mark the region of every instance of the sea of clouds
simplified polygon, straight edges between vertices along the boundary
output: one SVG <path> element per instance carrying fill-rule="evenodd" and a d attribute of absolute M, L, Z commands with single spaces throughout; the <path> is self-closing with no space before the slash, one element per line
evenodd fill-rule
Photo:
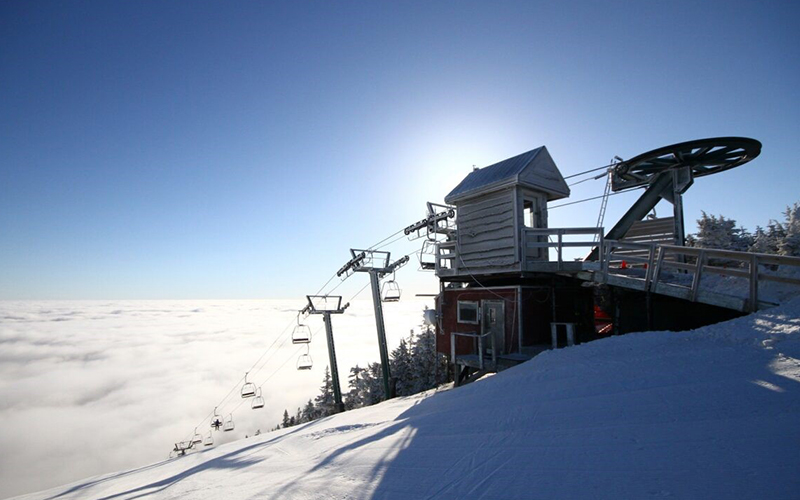
<path fill-rule="evenodd" d="M 199 301 L 144 300 L 140 301 L 0 301 L 0 419 L 0 498 L 47 488 L 93 475 L 140 466 L 167 458 L 176 441 L 190 438 L 196 426 L 202 435 L 209 431 L 208 413 L 236 387 L 218 411 L 225 416 L 233 410 L 234 432 L 214 432 L 216 444 L 267 431 L 280 422 L 285 408 L 291 413 L 318 393 L 328 359 L 322 316 L 309 316 L 305 321 L 315 334 L 309 348 L 315 364 L 311 371 L 296 371 L 295 362 L 306 347 L 292 344 L 290 339 L 298 311 L 304 304 L 295 300 L 257 300 Z M 372 300 L 355 300 L 345 313 L 332 318 L 342 389 L 346 392 L 349 367 L 379 360 Z M 405 299 L 399 303 L 383 304 L 390 350 L 413 329 L 418 330 L 425 306 L 432 307 L 431 299 Z M 255 411 L 238 394 L 239 381 L 260 357 L 248 379 L 262 386 L 266 407 Z"/>

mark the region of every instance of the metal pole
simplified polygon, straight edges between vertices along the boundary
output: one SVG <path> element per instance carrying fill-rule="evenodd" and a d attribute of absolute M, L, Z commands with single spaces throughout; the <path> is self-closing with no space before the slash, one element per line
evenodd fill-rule
<path fill-rule="evenodd" d="M 685 246 L 685 236 L 684 215 L 682 199 L 682 194 L 676 190 L 674 194 L 673 205 L 673 210 L 675 234 L 675 245 L 680 246 Z M 682 262 L 685 259 L 681 258 Z"/>
<path fill-rule="evenodd" d="M 373 298 L 379 347 L 381 360 L 383 385 L 385 397 L 386 401 L 391 398 L 391 394 L 389 382 L 390 378 L 389 364 L 389 360 L 386 339 L 384 322 L 380 292 L 378 271 L 373 269 L 369 271 Z"/>
<path fill-rule="evenodd" d="M 336 359 L 332 328 L 330 313 L 330 311 L 323 311 L 323 320 L 325 324 L 329 357 L 334 395 L 336 412 L 343 412 L 345 408 L 342 399 L 342 395 L 339 380 L 338 368 Z"/>

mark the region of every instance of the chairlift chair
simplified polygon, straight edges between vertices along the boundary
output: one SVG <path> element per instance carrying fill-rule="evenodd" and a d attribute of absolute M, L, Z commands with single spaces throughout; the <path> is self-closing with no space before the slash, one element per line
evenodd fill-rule
<path fill-rule="evenodd" d="M 192 440 L 192 444 L 199 444 L 203 442 L 203 438 L 202 435 L 197 432 L 197 428 L 195 428 L 194 433 L 193 439 Z"/>
<path fill-rule="evenodd" d="M 292 344 L 306 344 L 310 343 L 311 339 L 311 330 L 309 326 L 301 323 L 300 320 L 300 315 L 298 312 L 297 321 L 297 325 L 294 327 L 292 335 Z"/>
<path fill-rule="evenodd" d="M 210 446 L 214 444 L 212 432 L 210 430 L 203 441 L 203 445 L 206 446 Z"/>
<path fill-rule="evenodd" d="M 193 448 L 194 444 L 191 440 L 182 442 L 175 443 L 175 448 L 174 446 L 173 452 L 177 454 L 177 456 L 185 456 L 187 450 Z"/>
<path fill-rule="evenodd" d="M 395 280 L 393 274 L 393 279 L 384 282 L 381 288 L 381 300 L 384 302 L 396 302 L 400 300 L 401 290 L 399 286 Z"/>
<path fill-rule="evenodd" d="M 264 399 L 261 394 L 261 388 L 258 388 L 257 393 L 253 400 L 252 401 L 251 405 L 251 409 L 259 409 L 264 407 L 265 403 Z"/>
<path fill-rule="evenodd" d="M 247 371 L 244 378 L 245 382 L 241 390 L 241 398 L 248 398 L 252 397 L 256 395 L 256 388 L 255 384 L 251 382 L 247 382 Z"/>
<path fill-rule="evenodd" d="M 420 270 L 435 270 L 436 258 L 436 241 L 427 239 L 423 241 L 422 247 L 418 256 L 420 264 Z"/>
<path fill-rule="evenodd" d="M 232 418 L 232 414 L 229 414 L 226 418 L 223 427 L 223 431 L 230 431 L 234 430 L 234 423 Z"/>
<path fill-rule="evenodd" d="M 313 367 L 313 362 L 310 354 L 306 353 L 301 355 L 298 359 L 296 366 L 297 370 L 309 370 Z"/>
<path fill-rule="evenodd" d="M 212 417 L 210 423 L 211 427 L 215 430 L 219 430 L 223 425 L 224 424 L 223 420 L 221 416 L 217 414 L 217 408 L 215 407 L 213 416 Z"/>

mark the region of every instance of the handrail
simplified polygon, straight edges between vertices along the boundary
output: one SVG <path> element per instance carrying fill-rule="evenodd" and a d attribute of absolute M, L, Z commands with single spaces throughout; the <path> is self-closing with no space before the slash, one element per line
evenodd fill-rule
<path fill-rule="evenodd" d="M 610 262 L 629 261 L 635 263 L 644 263 L 647 270 L 645 277 L 645 290 L 656 291 L 660 284 L 687 289 L 688 299 L 694 301 L 698 299 L 701 279 L 704 274 L 714 274 L 740 277 L 748 280 L 748 295 L 746 299 L 746 307 L 751 311 L 758 311 L 759 299 L 759 281 L 770 281 L 800 286 L 800 278 L 789 276 L 778 276 L 760 271 L 758 266 L 788 266 L 800 269 L 800 257 L 794 257 L 707 248 L 688 247 L 642 243 L 633 243 L 616 240 L 605 240 L 601 246 L 604 263 L 602 267 L 603 281 L 608 282 L 608 276 L 613 274 L 610 268 Z M 665 270 L 675 270 L 693 274 L 690 286 L 664 282 L 662 277 Z M 648 252 L 646 257 L 630 254 L 617 254 L 614 249 L 643 250 Z M 719 264 L 719 261 L 732 261 L 740 267 L 729 267 Z"/>
<path fill-rule="evenodd" d="M 484 370 L 483 347 L 483 338 L 492 334 L 491 342 L 492 350 L 492 358 L 493 366 L 496 366 L 496 356 L 495 339 L 491 332 L 487 332 L 483 334 L 478 334 L 474 332 L 451 332 L 451 362 L 455 365 L 456 355 L 456 345 L 455 340 L 456 336 L 470 337 L 477 340 L 478 346 L 478 351 L 477 349 L 480 370 Z"/>
<path fill-rule="evenodd" d="M 563 248 L 576 248 L 585 247 L 590 249 L 598 246 L 602 246 L 604 239 L 604 229 L 601 227 L 575 227 L 573 228 L 523 228 L 523 233 L 524 255 L 527 261 L 527 250 L 534 248 L 544 248 L 548 249 L 552 248 L 556 249 L 558 267 L 560 270 L 563 266 Z M 575 236 L 578 235 L 590 235 L 593 237 L 585 241 L 564 241 L 564 236 Z M 536 237 L 547 237 L 547 241 L 538 241 Z M 556 236 L 556 241 L 549 241 L 552 236 Z"/>
<path fill-rule="evenodd" d="M 445 269 L 455 270 L 457 262 L 456 255 L 456 240 L 440 242 L 436 243 L 435 260 L 435 272 L 438 274 L 440 270 Z M 449 266 L 443 265 L 443 262 L 448 262 Z M 441 250 L 447 251 L 445 253 Z"/>

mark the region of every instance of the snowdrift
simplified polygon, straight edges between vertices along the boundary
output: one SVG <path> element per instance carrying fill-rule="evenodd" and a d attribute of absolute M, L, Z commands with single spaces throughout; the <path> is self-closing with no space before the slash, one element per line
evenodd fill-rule
<path fill-rule="evenodd" d="M 778 308 L 689 332 L 647 332 L 611 338 L 543 354 L 518 367 L 453 390 L 442 390 L 395 400 L 128 471 L 97 477 L 21 498 L 34 499 L 300 498 L 399 498 L 545 499 L 562 498 L 799 498 L 800 481 L 800 299 Z"/>

